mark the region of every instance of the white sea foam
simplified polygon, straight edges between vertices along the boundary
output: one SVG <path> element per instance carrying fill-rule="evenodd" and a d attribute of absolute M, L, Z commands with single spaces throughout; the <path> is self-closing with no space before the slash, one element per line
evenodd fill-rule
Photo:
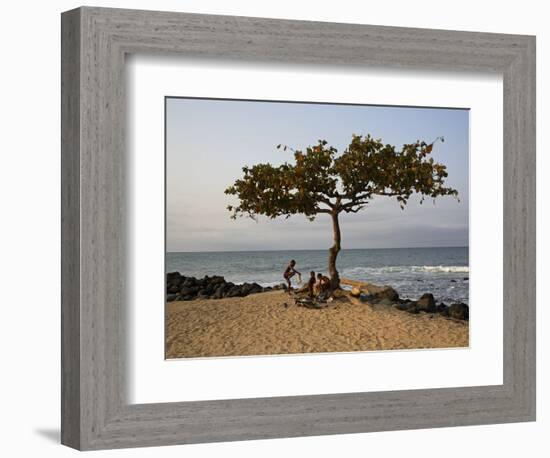
<path fill-rule="evenodd" d="M 438 266 L 397 266 L 375 267 L 356 267 L 344 269 L 343 273 L 346 275 L 368 275 L 384 273 L 460 273 L 469 273 L 469 266 L 444 266 L 440 265 Z"/>

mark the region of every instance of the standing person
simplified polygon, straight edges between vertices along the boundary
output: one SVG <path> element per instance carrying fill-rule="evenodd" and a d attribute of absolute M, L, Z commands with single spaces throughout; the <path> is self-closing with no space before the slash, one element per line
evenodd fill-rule
<path fill-rule="evenodd" d="M 295 269 L 296 261 L 292 259 L 286 268 L 283 274 L 284 279 L 286 280 L 288 289 L 288 293 L 291 294 L 292 288 L 290 279 L 296 274 L 300 276 L 302 274 Z"/>

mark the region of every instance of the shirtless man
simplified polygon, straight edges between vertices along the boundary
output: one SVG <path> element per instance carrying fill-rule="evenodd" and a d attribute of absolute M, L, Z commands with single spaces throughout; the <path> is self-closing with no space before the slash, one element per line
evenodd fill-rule
<path fill-rule="evenodd" d="M 291 294 L 292 288 L 290 279 L 295 275 L 298 274 L 300 277 L 301 275 L 302 274 L 295 269 L 296 262 L 295 260 L 291 260 L 289 264 L 286 268 L 283 274 L 283 276 L 287 283 L 288 289 L 288 293 Z"/>

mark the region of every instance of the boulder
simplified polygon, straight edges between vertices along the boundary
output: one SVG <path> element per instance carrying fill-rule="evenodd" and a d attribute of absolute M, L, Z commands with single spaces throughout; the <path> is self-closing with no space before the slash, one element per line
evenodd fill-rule
<path fill-rule="evenodd" d="M 399 297 L 399 296 L 396 290 L 388 286 L 386 286 L 381 290 L 373 294 L 378 300 L 387 299 L 393 302 L 394 302 L 398 301 Z"/>
<path fill-rule="evenodd" d="M 253 285 L 248 283 L 243 283 L 245 284 L 242 284 L 240 288 L 241 288 L 242 293 L 244 296 L 249 295 L 253 288 Z"/>
<path fill-rule="evenodd" d="M 209 283 L 202 289 L 209 295 L 213 294 L 216 288 L 216 285 L 211 283 Z"/>
<path fill-rule="evenodd" d="M 228 297 L 242 297 L 243 295 L 242 288 L 236 285 L 235 285 L 228 291 L 227 292 L 225 296 Z"/>
<path fill-rule="evenodd" d="M 171 294 L 175 294 L 179 292 L 180 288 L 178 284 L 172 283 L 173 284 L 168 284 L 167 289 L 167 293 Z"/>
<path fill-rule="evenodd" d="M 436 312 L 444 315 L 448 315 L 448 308 L 446 304 L 442 303 L 436 306 Z"/>
<path fill-rule="evenodd" d="M 376 303 L 379 305 L 385 305 L 390 306 L 394 304 L 394 302 L 387 298 L 383 298 Z"/>
<path fill-rule="evenodd" d="M 407 301 L 403 302 L 399 302 L 393 306 L 399 310 L 404 311 L 408 311 L 412 309 L 416 308 L 416 303 L 413 301 Z"/>
<path fill-rule="evenodd" d="M 196 295 L 197 291 L 196 287 L 187 287 L 183 286 L 179 291 L 179 293 L 183 296 L 192 295 L 190 296 Z"/>
<path fill-rule="evenodd" d="M 463 303 L 455 303 L 450 306 L 448 311 L 449 313 L 449 317 L 462 320 L 469 320 L 469 306 Z"/>
<path fill-rule="evenodd" d="M 171 294 L 175 294 L 178 292 L 181 285 L 185 279 L 185 277 L 180 275 L 179 272 L 171 272 L 166 275 L 166 283 L 167 293 Z"/>
<path fill-rule="evenodd" d="M 207 276 L 198 279 L 194 277 L 185 277 L 177 272 L 167 273 L 167 294 L 178 296 L 175 300 L 191 300 L 197 298 L 205 298 L 220 299 L 224 297 L 240 297 L 252 294 L 268 291 L 275 289 L 271 287 L 263 287 L 257 283 L 245 283 L 241 285 L 236 285 L 231 282 L 226 282 L 223 276 Z"/>
<path fill-rule="evenodd" d="M 419 311 L 423 311 L 425 312 L 432 313 L 436 311 L 435 302 L 434 296 L 430 293 L 426 293 L 425 295 L 424 293 L 416 303 L 416 305 Z"/>
<path fill-rule="evenodd" d="M 182 285 L 182 286 L 187 287 L 192 287 L 196 286 L 196 279 L 193 277 L 187 277 L 184 281 Z"/>
<path fill-rule="evenodd" d="M 167 273 L 166 276 L 167 283 L 171 283 L 172 282 L 177 281 L 182 277 L 180 273 L 178 272 L 169 272 L 171 273 Z"/>
<path fill-rule="evenodd" d="M 253 282 L 252 287 L 249 293 L 250 294 L 254 294 L 263 292 L 263 287 L 260 285 L 256 283 L 254 283 Z"/>
<path fill-rule="evenodd" d="M 210 284 L 215 285 L 217 285 L 225 283 L 225 280 L 223 276 L 214 276 L 210 278 Z"/>
<path fill-rule="evenodd" d="M 201 289 L 197 294 L 197 298 L 209 298 L 209 297 L 211 293 L 206 289 Z"/>
<path fill-rule="evenodd" d="M 223 284 L 219 285 L 218 286 L 211 297 L 211 298 L 215 299 L 219 299 L 223 298 L 224 289 Z"/>
<path fill-rule="evenodd" d="M 175 301 L 177 296 L 177 294 L 167 294 L 166 297 L 167 302 Z"/>

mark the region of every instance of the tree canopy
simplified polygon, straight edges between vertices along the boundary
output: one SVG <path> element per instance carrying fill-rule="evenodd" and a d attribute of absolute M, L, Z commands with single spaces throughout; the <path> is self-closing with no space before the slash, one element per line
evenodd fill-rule
<path fill-rule="evenodd" d="M 309 147 L 304 151 L 294 150 L 294 163 L 286 162 L 278 166 L 265 163 L 242 167 L 243 176 L 225 190 L 225 194 L 237 196 L 239 202 L 237 206 L 228 205 L 232 217 L 245 216 L 255 218 L 259 215 L 275 218 L 280 216 L 289 217 L 295 214 L 303 214 L 311 220 L 318 214 L 356 213 L 365 207 L 374 196 L 394 197 L 403 209 L 414 192 L 422 196 L 421 200 L 447 195 L 458 196 L 456 189 L 445 186 L 445 179 L 448 175 L 445 165 L 436 162 L 430 156 L 435 142 L 429 144 L 420 140 L 403 146 L 400 150 L 369 135 L 365 136 L 353 135 L 351 143 L 341 154 L 324 140 L 319 140 L 317 145 Z M 287 146 L 278 145 L 282 150 L 287 150 Z"/>

